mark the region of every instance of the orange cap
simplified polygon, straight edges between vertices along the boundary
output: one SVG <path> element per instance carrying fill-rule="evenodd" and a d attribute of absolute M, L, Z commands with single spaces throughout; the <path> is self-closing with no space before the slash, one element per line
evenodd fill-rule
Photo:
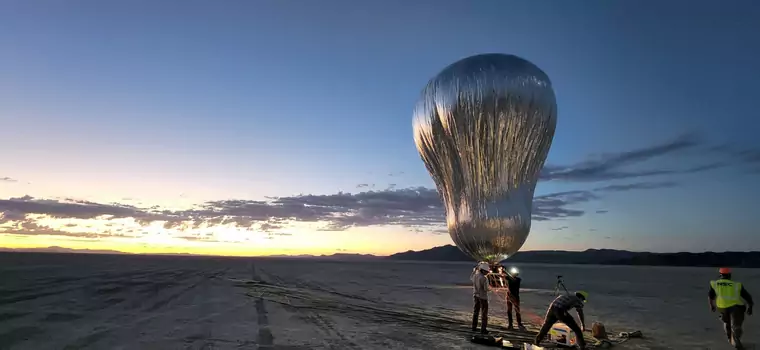
<path fill-rule="evenodd" d="M 731 274 L 731 269 L 726 267 L 722 267 L 724 268 L 720 268 L 719 271 L 720 274 Z"/>

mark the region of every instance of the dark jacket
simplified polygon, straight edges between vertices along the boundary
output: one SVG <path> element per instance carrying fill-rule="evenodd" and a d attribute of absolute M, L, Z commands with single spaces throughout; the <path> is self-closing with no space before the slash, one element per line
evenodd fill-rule
<path fill-rule="evenodd" d="M 521 278 L 519 277 L 514 277 L 508 274 L 506 274 L 509 292 L 514 298 L 519 299 L 519 294 L 521 282 Z"/>

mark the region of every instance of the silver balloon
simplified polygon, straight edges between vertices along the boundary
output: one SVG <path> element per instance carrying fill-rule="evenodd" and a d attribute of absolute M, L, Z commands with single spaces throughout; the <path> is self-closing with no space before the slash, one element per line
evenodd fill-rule
<path fill-rule="evenodd" d="M 415 142 L 422 159 L 435 183 L 444 205 L 449 233 L 459 249 L 478 261 L 498 262 L 512 256 L 523 246 L 530 232 L 533 197 L 538 178 L 550 148 L 556 127 L 557 111 L 555 95 L 548 76 L 532 63 L 513 55 L 495 54 L 483 54 L 469 57 L 453 63 L 428 82 L 415 108 L 413 124 Z"/>

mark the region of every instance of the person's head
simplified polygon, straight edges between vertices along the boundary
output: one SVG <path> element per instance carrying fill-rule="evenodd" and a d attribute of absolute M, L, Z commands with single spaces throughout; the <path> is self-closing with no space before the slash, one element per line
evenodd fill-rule
<path fill-rule="evenodd" d="M 730 268 L 724 267 L 722 268 L 720 268 L 719 271 L 720 278 L 727 279 L 731 279 L 732 272 Z"/>
<path fill-rule="evenodd" d="M 588 299 L 588 293 L 584 291 L 578 291 L 575 293 L 576 297 L 577 297 L 585 303 Z"/>
<path fill-rule="evenodd" d="M 478 269 L 483 273 L 488 273 L 490 270 L 490 266 L 489 264 L 485 262 L 481 262 L 480 264 L 479 262 Z"/>

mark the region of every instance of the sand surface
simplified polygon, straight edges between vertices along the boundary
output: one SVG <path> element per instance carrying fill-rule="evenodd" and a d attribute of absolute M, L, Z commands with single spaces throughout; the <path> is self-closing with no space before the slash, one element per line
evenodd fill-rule
<path fill-rule="evenodd" d="M 489 349 L 467 341 L 472 300 L 468 277 L 473 264 L 400 262 L 339 262 L 292 259 L 252 259 L 31 254 L 0 254 L 0 349 Z M 587 325 L 596 320 L 604 323 L 610 333 L 641 330 L 646 337 L 615 345 L 615 349 L 730 349 L 724 338 L 717 315 L 709 312 L 706 299 L 709 278 L 714 278 L 714 269 L 686 268 L 590 266 L 568 265 L 557 266 L 520 264 L 523 280 L 522 298 L 525 321 L 535 323 L 551 301 L 557 275 L 563 275 L 567 288 L 588 290 L 591 294 L 586 310 Z M 491 297 L 491 330 L 504 331 L 505 308 L 498 294 Z M 760 270 L 736 270 L 735 275 L 760 299 Z M 744 342 L 751 347 L 760 341 L 760 328 L 755 314 L 746 320 Z M 530 339 L 533 333 L 506 333 L 515 338 Z"/>

